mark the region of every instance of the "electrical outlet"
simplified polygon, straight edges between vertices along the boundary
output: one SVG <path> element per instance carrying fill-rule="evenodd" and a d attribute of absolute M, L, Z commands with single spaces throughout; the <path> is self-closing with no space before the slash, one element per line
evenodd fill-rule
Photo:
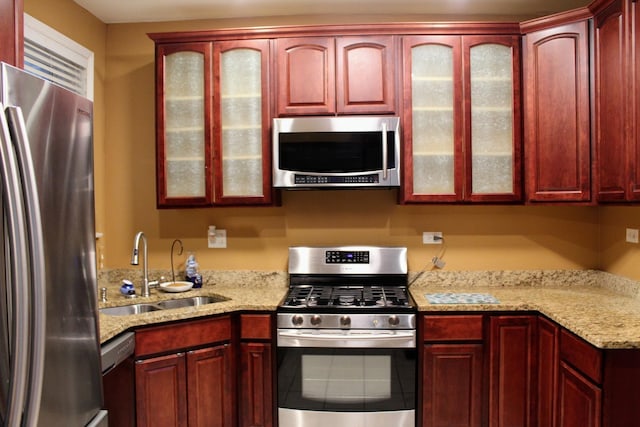
<path fill-rule="evenodd" d="M 636 229 L 627 228 L 626 231 L 626 242 L 638 244 L 636 243 L 639 243 L 639 231 L 640 230 Z"/>
<path fill-rule="evenodd" d="M 227 248 L 227 237 L 226 230 L 220 229 L 215 229 L 215 235 L 208 234 L 208 248 Z"/>
<path fill-rule="evenodd" d="M 441 232 L 423 232 L 423 244 L 442 244 L 443 238 L 443 233 Z"/>

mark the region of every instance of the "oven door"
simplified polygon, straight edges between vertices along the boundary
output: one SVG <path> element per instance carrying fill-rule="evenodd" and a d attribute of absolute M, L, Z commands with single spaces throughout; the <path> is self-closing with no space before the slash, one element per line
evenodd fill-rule
<path fill-rule="evenodd" d="M 416 360 L 415 331 L 369 331 L 319 330 L 307 331 L 298 330 L 278 330 L 278 405 L 279 427 L 310 427 L 331 426 L 368 427 L 386 426 L 415 427 L 416 383 Z"/>

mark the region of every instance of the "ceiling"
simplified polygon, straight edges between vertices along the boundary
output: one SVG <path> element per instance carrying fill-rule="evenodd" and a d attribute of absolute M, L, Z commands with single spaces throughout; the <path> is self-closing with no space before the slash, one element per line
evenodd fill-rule
<path fill-rule="evenodd" d="M 73 0 L 105 23 L 152 22 L 203 19 L 253 18 L 264 17 L 306 15 L 391 15 L 398 16 L 402 15 L 443 16 L 450 20 L 456 16 L 463 16 L 466 21 L 476 16 L 480 19 L 490 16 L 493 20 L 502 17 L 513 19 L 517 17 L 527 19 L 584 6 L 593 0 L 321 0 L 133 0 Z"/>

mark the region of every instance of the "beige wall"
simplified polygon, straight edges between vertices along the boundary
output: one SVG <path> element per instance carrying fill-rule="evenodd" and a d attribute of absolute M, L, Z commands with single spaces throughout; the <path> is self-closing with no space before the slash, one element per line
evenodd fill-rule
<path fill-rule="evenodd" d="M 97 169 L 104 172 L 97 179 L 99 230 L 105 234 L 102 244 L 105 268 L 128 268 L 134 233 L 143 229 L 149 240 L 150 268 L 168 268 L 171 242 L 179 237 L 187 249 L 196 251 L 202 267 L 208 269 L 286 269 L 287 247 L 292 245 L 327 244 L 372 244 L 405 245 L 409 247 L 410 269 L 419 270 L 442 251 L 449 270 L 547 269 L 600 268 L 640 280 L 638 247 L 624 243 L 624 227 L 638 227 L 640 208 L 485 206 L 404 206 L 396 204 L 396 192 L 387 190 L 355 191 L 283 192 L 282 207 L 156 210 L 155 201 L 154 45 L 145 33 L 167 31 L 296 23 L 307 23 L 301 17 L 284 20 L 201 21 L 166 23 L 121 24 L 106 26 L 105 71 L 102 75 L 105 98 L 103 117 L 105 122 L 103 147 L 96 154 Z M 227 229 L 228 249 L 206 249 L 206 232 L 208 224 Z M 443 231 L 445 238 L 445 246 L 426 246 L 421 244 L 422 231 Z M 54 6 L 34 8 L 55 15 Z M 50 3 L 43 0 L 26 0 L 28 10 L 31 3 Z M 64 28 L 68 23 L 52 18 Z M 331 18 L 320 18 L 325 22 L 336 22 Z M 56 0 L 69 6 L 70 0 Z M 368 17 L 359 17 L 359 22 L 366 22 Z"/>
<path fill-rule="evenodd" d="M 626 243 L 625 238 L 626 228 L 640 229 L 640 206 L 616 206 L 614 207 L 603 207 L 599 208 L 600 238 L 599 250 L 601 259 L 601 268 L 612 273 L 631 278 L 636 280 L 640 280 L 640 245 L 636 244 Z"/>

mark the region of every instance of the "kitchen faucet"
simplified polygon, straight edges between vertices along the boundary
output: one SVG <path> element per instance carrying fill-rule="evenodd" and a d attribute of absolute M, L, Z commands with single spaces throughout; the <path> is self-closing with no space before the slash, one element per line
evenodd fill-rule
<path fill-rule="evenodd" d="M 131 265 L 139 265 L 139 249 L 140 239 L 143 243 L 143 258 L 142 262 L 143 274 L 143 281 L 141 289 L 141 297 L 150 297 L 150 288 L 153 286 L 157 286 L 159 282 L 157 281 L 150 282 L 148 276 L 148 264 L 147 241 L 144 233 L 141 231 L 136 234 L 134 241 L 134 245 L 131 262 Z"/>

